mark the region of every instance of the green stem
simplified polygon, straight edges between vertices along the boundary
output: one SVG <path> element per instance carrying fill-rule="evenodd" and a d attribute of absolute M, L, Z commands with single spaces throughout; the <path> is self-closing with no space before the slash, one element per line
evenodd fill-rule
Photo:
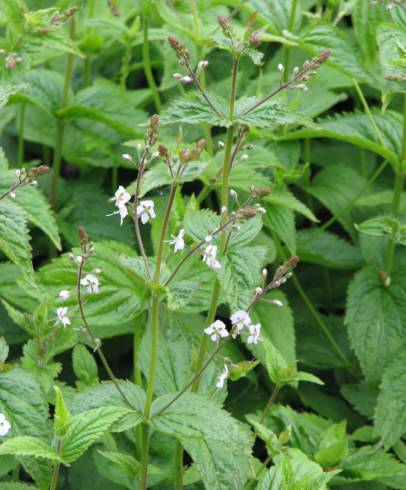
<path fill-rule="evenodd" d="M 56 135 L 54 154 L 52 176 L 50 188 L 50 203 L 51 207 L 55 212 L 57 201 L 57 186 L 60 174 L 62 157 L 64 130 L 64 122 L 58 118 L 57 122 Z M 66 56 L 66 62 L 64 83 L 60 106 L 61 110 L 67 106 L 73 71 L 73 54 L 69 52 Z M 73 16 L 70 21 L 70 25 L 69 34 L 71 39 L 74 39 L 75 33 L 75 21 Z"/>
<path fill-rule="evenodd" d="M 91 73 L 91 56 L 89 53 L 84 60 L 83 83 L 84 88 L 88 87 L 90 83 Z M 89 0 L 88 5 L 87 19 L 91 19 L 94 15 L 95 5 L 95 0 Z M 86 34 L 88 35 L 92 33 L 92 28 L 87 28 L 86 30 Z"/>
<path fill-rule="evenodd" d="M 134 383 L 142 388 L 143 387 L 141 370 L 139 363 L 139 356 L 142 333 L 141 326 L 136 324 L 133 337 L 133 379 Z M 142 442 L 142 429 L 139 424 L 136 428 L 136 454 L 138 460 L 141 454 Z"/>
<path fill-rule="evenodd" d="M 151 65 L 149 43 L 148 36 L 149 14 L 150 4 L 150 0 L 144 0 L 143 27 L 143 51 L 144 71 L 147 82 L 150 89 L 155 106 L 157 112 L 159 113 L 161 109 L 161 102 L 159 94 L 154 78 L 152 71 Z"/>
<path fill-rule="evenodd" d="M 404 169 L 406 162 L 406 95 L 404 95 L 403 127 L 403 133 L 402 146 L 399 158 L 399 164 L 395 174 L 395 181 L 392 205 L 392 214 L 395 218 L 399 215 L 401 202 L 401 198 L 405 181 L 405 169 Z M 396 245 L 396 231 L 394 231 L 389 239 L 386 256 L 385 267 L 385 272 L 387 277 L 390 277 L 392 271 Z"/>
<path fill-rule="evenodd" d="M 175 490 L 182 490 L 183 486 L 183 448 L 180 442 L 178 441 L 176 442 L 175 457 Z"/>
<path fill-rule="evenodd" d="M 150 323 L 151 321 L 151 358 L 146 397 L 143 414 L 141 456 L 140 479 L 141 490 L 145 490 L 147 486 L 149 451 L 149 425 L 154 389 L 158 358 L 159 321 L 160 287 L 159 283 L 165 239 L 168 227 L 171 212 L 176 194 L 177 186 L 176 181 L 172 187 L 164 217 L 156 260 L 151 306 Z"/>
<path fill-rule="evenodd" d="M 288 81 L 289 73 L 290 58 L 291 50 L 289 47 L 285 47 L 284 50 L 284 68 L 283 81 L 286 82 Z M 293 33 L 293 30 L 295 26 L 295 22 L 298 5 L 298 0 L 293 0 L 292 4 L 292 8 L 290 14 L 289 22 L 287 28 L 289 32 Z"/>
<path fill-rule="evenodd" d="M 23 103 L 20 108 L 19 117 L 19 126 L 18 147 L 18 163 L 19 165 L 23 164 L 24 160 L 24 147 L 25 141 L 24 143 L 25 121 L 25 111 L 26 105 Z"/>
<path fill-rule="evenodd" d="M 52 478 L 50 486 L 50 490 L 56 490 L 57 488 L 58 480 L 59 476 L 60 462 L 56 461 L 54 466 Z M 57 454 L 60 454 L 61 448 L 61 441 L 59 438 L 56 442 L 56 450 Z"/>
<path fill-rule="evenodd" d="M 262 423 L 266 417 L 274 402 L 279 392 L 279 388 L 276 384 L 267 403 L 260 418 L 259 422 Z"/>

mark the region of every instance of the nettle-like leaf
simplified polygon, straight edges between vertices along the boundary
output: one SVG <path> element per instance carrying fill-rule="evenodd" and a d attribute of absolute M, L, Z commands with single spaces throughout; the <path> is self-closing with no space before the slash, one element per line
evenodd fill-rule
<path fill-rule="evenodd" d="M 394 445 L 406 432 L 406 376 L 404 367 L 406 358 L 406 354 L 400 347 L 400 352 L 390 363 L 384 372 L 381 384 L 375 411 L 375 430 L 381 437 L 387 450 Z"/>
<path fill-rule="evenodd" d="M 20 206 L 7 198 L 0 201 L 0 250 L 13 262 L 17 265 L 27 279 L 32 279 L 33 275 L 33 270 L 31 260 L 31 253 L 30 238 L 26 222 L 26 215 Z"/>
<path fill-rule="evenodd" d="M 393 237 L 398 244 L 406 245 L 406 225 L 402 225 L 397 218 L 390 216 L 377 216 L 369 219 L 359 224 L 354 225 L 357 230 L 368 235 L 383 237 Z"/>
<path fill-rule="evenodd" d="M 265 208 L 267 212 L 264 216 L 264 223 L 265 227 L 270 229 L 274 233 L 284 242 L 291 254 L 296 254 L 296 238 L 295 215 L 291 209 L 277 205 L 267 204 Z"/>
<path fill-rule="evenodd" d="M 300 230 L 297 234 L 297 252 L 300 257 L 301 261 L 341 270 L 351 270 L 359 268 L 363 262 L 360 249 L 344 239 L 334 234 L 327 231 L 320 232 L 317 230 L 309 230 Z"/>
<path fill-rule="evenodd" d="M 247 426 L 233 418 L 216 404 L 200 395 L 187 393 L 160 415 L 159 410 L 169 401 L 173 398 L 174 394 L 163 396 L 154 401 L 152 409 L 152 425 L 156 430 L 175 437 L 179 439 L 196 464 L 206 488 L 217 490 L 242 489 L 250 473 L 252 436 Z"/>
<path fill-rule="evenodd" d="M 98 379 L 98 371 L 97 364 L 94 357 L 83 344 L 79 344 L 75 346 L 72 355 L 72 363 L 74 372 L 78 379 L 81 385 L 91 385 L 97 383 Z"/>
<path fill-rule="evenodd" d="M 396 112 L 387 110 L 383 113 L 377 111 L 373 111 L 373 116 L 384 144 L 383 146 L 380 140 L 375 133 L 373 128 L 367 115 L 361 112 L 345 113 L 322 119 L 317 121 L 318 129 L 306 128 L 295 131 L 283 136 L 283 140 L 291 140 L 307 138 L 331 138 L 350 143 L 364 149 L 366 149 L 381 156 L 389 161 L 394 165 L 398 165 L 398 157 L 400 150 L 402 135 L 402 115 Z"/>
<path fill-rule="evenodd" d="M 38 438 L 27 436 L 21 436 L 6 440 L 3 444 L 0 445 L 0 455 L 12 455 L 25 457 L 29 456 L 35 458 L 41 458 L 56 461 L 60 461 L 61 459 L 54 449 L 53 449 L 45 442 Z"/>
<path fill-rule="evenodd" d="M 275 490 L 284 489 L 295 490 L 308 489 L 327 490 L 327 484 L 340 470 L 332 471 L 325 473 L 320 465 L 310 460 L 300 449 L 291 448 L 280 453 L 275 459 L 275 464 L 261 479 L 256 490 Z"/>
<path fill-rule="evenodd" d="M 105 434 L 109 432 L 113 424 L 131 412 L 129 409 L 122 408 L 115 406 L 97 408 L 80 414 L 72 418 L 69 426 L 62 440 L 61 453 L 61 459 L 67 463 L 71 463 L 79 458 L 88 448 Z"/>
<path fill-rule="evenodd" d="M 369 60 L 374 61 L 377 49 L 377 41 L 376 37 L 377 33 L 377 28 L 382 20 L 387 19 L 388 15 L 384 5 L 375 5 L 374 8 L 370 8 L 370 5 L 362 0 L 356 0 L 352 16 L 354 27 L 354 31 L 356 35 L 363 52 Z M 381 44 L 379 42 L 380 49 L 382 49 Z"/>
<path fill-rule="evenodd" d="M 366 267 L 357 273 L 349 286 L 345 319 L 348 329 L 351 345 L 360 361 L 363 372 L 367 382 L 378 384 L 384 371 L 404 340 L 406 320 L 406 288 L 404 282 L 404 268 L 400 267 L 393 272 L 391 286 L 385 287 L 376 269 Z"/>
<path fill-rule="evenodd" d="M 255 287 L 260 283 L 260 273 L 265 261 L 267 253 L 267 248 L 263 246 L 252 246 L 250 247 L 241 247 L 229 250 L 224 255 L 220 257 L 221 267 L 218 273 L 218 277 L 224 294 L 224 299 L 230 306 L 232 310 L 246 309 L 252 301 Z"/>
<path fill-rule="evenodd" d="M 311 120 L 305 115 L 295 111 L 290 107 L 284 106 L 279 102 L 271 100 L 262 104 L 257 108 L 251 111 L 250 109 L 256 105 L 262 99 L 255 97 L 245 97 L 236 101 L 234 118 L 235 122 L 252 127 L 265 128 L 275 128 L 281 126 L 290 125 L 311 126 Z"/>
<path fill-rule="evenodd" d="M 256 12 L 260 18 L 263 17 L 271 32 L 275 32 L 282 33 L 282 31 L 289 28 L 293 2 L 292 0 L 287 0 L 281 3 L 277 0 L 251 0 L 247 6 L 251 7 Z M 300 25 L 302 17 L 302 13 L 299 5 L 296 11 L 296 17 L 294 20 L 294 28 L 297 29 Z"/>
<path fill-rule="evenodd" d="M 393 23 L 382 23 L 378 29 L 379 57 L 384 78 L 389 81 L 406 82 L 406 54 L 405 50 L 406 42 L 406 33 L 402 27 Z M 406 89 L 406 84 L 402 84 L 401 87 L 397 84 L 396 88 L 400 88 Z"/>
<path fill-rule="evenodd" d="M 96 335 L 102 337 L 115 335 L 120 331 L 127 331 L 129 322 L 133 322 L 139 313 L 145 309 L 145 304 L 143 279 L 140 275 L 140 269 L 133 271 L 128 264 L 134 259 L 138 258 L 135 252 L 130 248 L 117 242 L 98 242 L 95 247 L 95 253 L 88 262 L 89 272 L 95 268 L 100 268 L 102 272 L 99 275 L 101 286 L 99 294 L 87 294 L 86 299 L 86 316 Z M 76 266 L 66 254 L 41 269 L 37 275 L 38 283 L 46 288 L 51 297 L 56 298 L 60 290 L 65 289 L 74 291 L 76 287 Z M 77 301 L 74 294 L 65 304 L 72 307 L 72 317 L 77 311 Z"/>
<path fill-rule="evenodd" d="M 348 438 L 346 432 L 347 426 L 346 421 L 344 421 L 332 425 L 322 433 L 318 445 L 318 450 L 315 455 L 315 459 L 322 467 L 326 467 L 328 468 L 338 466 L 340 462 L 348 453 Z"/>

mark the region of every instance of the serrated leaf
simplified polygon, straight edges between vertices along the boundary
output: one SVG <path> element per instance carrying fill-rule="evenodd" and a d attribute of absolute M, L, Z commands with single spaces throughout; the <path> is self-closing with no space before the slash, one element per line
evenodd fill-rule
<path fill-rule="evenodd" d="M 87 384 L 92 384 L 98 381 L 98 371 L 97 364 L 93 356 L 83 344 L 79 344 L 75 346 L 72 355 L 72 361 L 74 373 L 81 382 Z"/>
<path fill-rule="evenodd" d="M 373 116 L 384 144 L 383 146 L 375 132 L 366 114 L 360 112 L 346 113 L 339 114 L 333 117 L 324 118 L 317 121 L 318 129 L 313 129 L 307 128 L 292 132 L 283 137 L 284 140 L 293 140 L 307 138 L 330 138 L 350 143 L 359 147 L 365 149 L 382 156 L 394 165 L 398 165 L 398 158 L 402 137 L 402 118 L 400 114 L 394 111 L 387 110 L 383 113 L 376 111 L 372 111 Z"/>
<path fill-rule="evenodd" d="M 31 260 L 31 253 L 30 238 L 26 223 L 26 216 L 22 209 L 15 203 L 6 198 L 0 201 L 0 249 L 10 260 L 16 264 L 28 279 L 32 278 L 33 270 Z"/>
<path fill-rule="evenodd" d="M 326 231 L 320 232 L 317 230 L 304 229 L 297 232 L 297 253 L 300 257 L 301 261 L 341 270 L 351 270 L 359 268 L 363 262 L 361 253 L 359 248 L 335 234 Z"/>
<path fill-rule="evenodd" d="M 377 41 L 376 37 L 378 24 L 384 19 L 387 18 L 387 13 L 383 5 L 375 5 L 374 8 L 370 8 L 370 5 L 366 2 L 362 0 L 356 0 L 352 14 L 352 18 L 354 26 L 354 31 L 357 37 L 359 43 L 364 53 L 370 61 L 374 61 L 377 49 Z"/>
<path fill-rule="evenodd" d="M 384 372 L 381 384 L 374 416 L 374 425 L 376 433 L 380 435 L 383 441 L 385 448 L 388 449 L 395 444 L 406 431 L 406 376 L 404 367 L 406 358 L 406 353 L 401 349 L 399 353 L 388 366 Z"/>
<path fill-rule="evenodd" d="M 28 436 L 22 436 L 8 439 L 0 445 L 0 455 L 30 456 L 36 458 L 42 458 L 55 461 L 60 461 L 61 459 L 59 455 L 47 444 L 40 439 Z"/>
<path fill-rule="evenodd" d="M 296 237 L 295 216 L 292 210 L 278 205 L 270 204 L 266 204 L 265 208 L 267 212 L 264 216 L 264 225 L 277 235 L 286 245 L 291 254 L 296 254 Z"/>
<path fill-rule="evenodd" d="M 67 407 L 61 390 L 58 386 L 54 386 L 55 394 L 55 403 L 54 426 L 54 431 L 56 438 L 60 439 L 65 436 L 67 430 L 70 425 L 72 420 L 69 411 Z"/>
<path fill-rule="evenodd" d="M 373 418 L 375 408 L 378 394 L 378 388 L 370 386 L 365 382 L 361 382 L 354 384 L 345 384 L 341 386 L 341 392 L 345 398 L 349 401 L 359 413 L 368 418 L 371 419 Z"/>
<path fill-rule="evenodd" d="M 326 467 L 328 468 L 338 466 L 340 462 L 348 453 L 348 440 L 346 432 L 347 426 L 346 421 L 344 421 L 332 425 L 324 431 L 320 438 L 318 445 L 318 450 L 315 456 L 315 461 L 319 463 L 322 467 Z"/>
<path fill-rule="evenodd" d="M 130 412 L 128 409 L 120 408 L 116 406 L 98 408 L 79 414 L 72 418 L 68 429 L 62 440 L 61 453 L 61 457 L 64 462 L 71 463 L 78 459 L 88 448 L 110 430 L 111 426 Z"/>
<path fill-rule="evenodd" d="M 313 222 L 318 222 L 318 220 L 310 209 L 303 203 L 296 198 L 292 193 L 287 190 L 276 189 L 272 189 L 270 194 L 264 198 L 264 202 L 284 207 L 301 214 Z"/>
<path fill-rule="evenodd" d="M 220 225 L 220 216 L 208 209 L 203 209 L 201 210 L 187 210 L 184 219 L 184 225 L 186 234 L 192 237 L 197 242 L 203 241 L 207 236 L 212 234 Z M 213 241 L 217 246 L 219 243 L 219 236 L 217 235 L 213 237 Z"/>
<path fill-rule="evenodd" d="M 384 78 L 389 81 L 406 82 L 406 57 L 405 52 L 406 34 L 403 28 L 394 23 L 383 23 L 379 25 L 378 31 L 379 57 Z M 406 84 L 397 84 L 396 89 L 401 88 L 406 89 Z"/>
<path fill-rule="evenodd" d="M 403 278 L 404 270 L 399 267 L 393 274 L 390 287 L 385 287 L 377 271 L 373 268 L 365 268 L 358 272 L 350 284 L 348 291 L 345 321 L 347 325 L 351 344 L 360 362 L 366 380 L 371 383 L 378 383 L 385 369 L 402 343 L 405 335 L 406 315 L 406 290 Z"/>
<path fill-rule="evenodd" d="M 402 245 L 406 245 L 406 225 L 402 225 L 397 218 L 390 216 L 378 216 L 369 219 L 359 224 L 354 224 L 355 228 L 362 233 L 369 235 L 381 237 L 392 237 L 398 243 Z"/>
<path fill-rule="evenodd" d="M 244 247 L 228 250 L 225 256 L 220 257 L 221 268 L 218 273 L 219 279 L 226 302 L 229 304 L 232 310 L 246 309 L 253 299 L 254 291 L 260 280 L 260 272 L 265 260 L 267 252 L 266 247 L 258 246 Z"/>

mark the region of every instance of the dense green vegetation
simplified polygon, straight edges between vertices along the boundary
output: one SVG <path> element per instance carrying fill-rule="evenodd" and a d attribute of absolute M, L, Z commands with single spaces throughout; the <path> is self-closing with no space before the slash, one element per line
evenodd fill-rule
<path fill-rule="evenodd" d="M 0 15 L 0 490 L 171 489 L 245 490 L 406 489 L 406 198 L 403 190 L 406 172 L 406 0 L 1 0 Z"/>

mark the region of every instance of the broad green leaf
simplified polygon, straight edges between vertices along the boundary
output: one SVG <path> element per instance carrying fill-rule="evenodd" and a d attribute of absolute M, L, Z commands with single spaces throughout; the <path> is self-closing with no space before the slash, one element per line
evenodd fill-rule
<path fill-rule="evenodd" d="M 184 225 L 186 234 L 192 237 L 197 242 L 203 241 L 208 236 L 212 234 L 220 225 L 220 216 L 208 209 L 203 209 L 201 210 L 187 210 L 184 219 Z M 219 245 L 219 236 L 217 235 L 213 237 L 213 242 L 217 245 Z"/>
<path fill-rule="evenodd" d="M 177 437 L 195 462 L 200 472 L 206 487 L 215 490 L 242 489 L 248 477 L 251 454 L 252 437 L 247 426 L 233 418 L 216 404 L 199 395 L 187 393 L 161 414 L 158 411 L 169 401 L 173 398 L 174 394 L 166 395 L 154 401 L 152 409 L 152 426 L 159 431 Z"/>
<path fill-rule="evenodd" d="M 404 47 L 406 40 L 406 31 L 401 27 L 393 23 L 382 23 L 378 29 L 379 57 L 384 78 L 389 81 L 402 82 L 406 82 L 406 55 Z M 406 84 L 402 83 L 403 84 L 397 84 L 394 88 L 396 92 L 400 89 L 406 90 Z"/>
<path fill-rule="evenodd" d="M 0 337 L 0 369 L 3 367 L 8 357 L 9 353 L 9 347 L 4 337 Z"/>
<path fill-rule="evenodd" d="M 26 217 L 24 211 L 15 203 L 6 198 L 0 201 L 0 250 L 13 262 L 17 265 L 27 279 L 32 278 L 33 270 L 31 260 L 31 253 L 30 238 L 26 223 Z"/>
<path fill-rule="evenodd" d="M 255 287 L 260 283 L 260 272 L 265 260 L 267 252 L 266 247 L 260 246 L 253 246 L 251 247 L 243 247 L 229 250 L 225 255 L 220 257 L 221 268 L 218 273 L 219 280 L 224 294 L 225 300 L 230 306 L 232 310 L 246 309 L 253 299 Z"/>
<path fill-rule="evenodd" d="M 352 14 L 352 18 L 354 26 L 354 31 L 357 37 L 359 43 L 365 55 L 370 61 L 374 61 L 377 49 L 377 41 L 376 37 L 378 24 L 384 19 L 387 18 L 387 14 L 383 5 L 376 5 L 372 9 L 370 4 L 362 0 L 356 0 Z M 381 43 L 379 43 L 381 49 Z"/>
<path fill-rule="evenodd" d="M 95 253 L 90 259 L 86 273 L 95 268 L 100 268 L 102 272 L 99 275 L 101 286 L 99 294 L 84 294 L 86 298 L 85 310 L 88 321 L 98 337 L 108 337 L 116 335 L 120 331 L 127 331 L 129 322 L 134 321 L 138 314 L 144 310 L 145 306 L 143 278 L 139 276 L 141 270 L 133 271 L 128 264 L 138 258 L 134 251 L 128 247 L 117 242 L 100 242 L 95 245 Z M 39 284 L 46 288 L 49 294 L 56 298 L 61 289 L 74 290 L 76 286 L 76 266 L 66 254 L 41 269 L 37 275 Z M 65 304 L 72 307 L 72 316 L 77 314 L 77 301 L 74 294 Z"/>
<path fill-rule="evenodd" d="M 292 210 L 278 205 L 268 204 L 265 207 L 267 212 L 264 216 L 264 225 L 277 235 L 286 246 L 291 254 L 296 254 L 296 239 L 295 216 Z"/>
<path fill-rule="evenodd" d="M 272 189 L 270 194 L 264 198 L 264 202 L 284 207 L 303 215 L 308 219 L 313 222 L 318 222 L 318 219 L 314 215 L 312 211 L 303 203 L 296 198 L 292 193 L 287 190 L 276 189 Z"/>
<path fill-rule="evenodd" d="M 359 248 L 335 234 L 325 231 L 319 232 L 318 230 L 304 229 L 297 232 L 297 253 L 300 257 L 301 261 L 319 265 L 333 269 L 346 270 L 351 270 L 359 268 L 363 262 L 361 253 Z"/>
<path fill-rule="evenodd" d="M 385 369 L 402 343 L 405 335 L 406 315 L 406 290 L 403 278 L 404 270 L 399 266 L 393 273 L 391 284 L 388 288 L 384 286 L 376 268 L 364 268 L 355 275 L 349 287 L 348 292 L 345 321 L 348 327 L 350 342 L 360 362 L 366 380 L 371 383 L 378 383 Z"/>
<path fill-rule="evenodd" d="M 402 137 L 402 122 L 401 115 L 394 111 L 387 110 L 383 113 L 375 111 L 372 112 L 381 137 L 384 144 L 383 146 L 375 133 L 367 115 L 360 112 L 347 113 L 339 114 L 333 117 L 324 118 L 317 121 L 318 129 L 307 128 L 292 132 L 283 137 L 284 140 L 291 140 L 307 138 L 329 138 L 347 142 L 368 150 L 381 156 L 386 159 L 394 165 L 398 164 L 398 156 L 400 149 L 400 144 Z"/>
<path fill-rule="evenodd" d="M 282 33 L 282 31 L 289 29 L 293 2 L 292 0 L 287 0 L 284 2 L 280 2 L 277 0 L 252 0 L 247 3 L 261 16 L 263 16 L 264 20 L 271 31 L 272 32 L 277 32 Z M 301 13 L 300 4 L 296 12 L 296 16 L 294 20 L 294 28 L 297 29 L 301 23 L 302 13 Z"/>
<path fill-rule="evenodd" d="M 69 426 L 62 440 L 61 453 L 61 457 L 64 462 L 71 463 L 76 460 L 93 444 L 105 434 L 110 431 L 111 426 L 129 413 L 129 409 L 121 408 L 114 406 L 102 407 L 87 411 L 73 417 Z"/>
<path fill-rule="evenodd" d="M 382 438 L 385 448 L 388 449 L 396 443 L 406 432 L 406 375 L 404 367 L 405 366 L 406 352 L 400 348 L 399 354 L 392 360 L 384 372 L 381 384 L 376 407 L 374 421 L 375 430 Z"/>
<path fill-rule="evenodd" d="M 362 192 L 362 190 L 366 184 L 366 179 L 350 168 L 337 165 L 332 165 L 318 172 L 310 185 L 306 186 L 306 191 L 320 201 L 336 216 L 338 220 L 349 234 L 354 237 L 353 221 L 357 218 L 356 210 L 352 208 L 345 210 L 351 201 Z"/>
<path fill-rule="evenodd" d="M 22 90 L 26 87 L 25 84 L 18 84 L 15 82 L 7 82 L 3 80 L 2 79 L 2 84 L 0 90 L 0 109 L 4 109 L 3 108 L 8 102 L 11 96 Z"/>
<path fill-rule="evenodd" d="M 36 486 L 28 484 L 16 482 L 1 482 L 0 485 L 0 490 L 39 490 Z"/>
<path fill-rule="evenodd" d="M 339 423 L 334 424 L 324 431 L 318 443 L 318 450 L 315 455 L 315 459 L 322 467 L 326 467 L 328 468 L 338 466 L 340 462 L 348 453 L 348 440 L 346 432 L 347 425 L 345 420 Z"/>
<path fill-rule="evenodd" d="M 80 382 L 86 385 L 90 385 L 96 383 L 98 380 L 98 371 L 97 364 L 94 357 L 83 344 L 77 344 L 74 349 L 72 355 L 73 370 L 77 378 L 79 378 Z"/>
<path fill-rule="evenodd" d="M 332 471 L 325 473 L 321 467 L 316 463 L 312 461 L 299 449 L 289 448 L 275 458 L 275 464 L 261 480 L 256 490 L 328 490 L 327 484 L 339 471 Z"/>
<path fill-rule="evenodd" d="M 332 51 L 330 56 L 327 61 L 328 64 L 338 70 L 352 77 L 373 85 L 375 80 L 369 69 L 366 65 L 361 54 L 346 32 L 330 25 L 317 25 L 315 26 L 310 26 L 302 31 L 300 37 L 300 42 L 303 48 L 314 55 L 318 54 L 325 49 L 329 49 Z"/>
<path fill-rule="evenodd" d="M 368 418 L 371 419 L 373 418 L 378 394 L 378 387 L 369 386 L 366 382 L 362 382 L 355 384 L 345 384 L 341 386 L 341 392 L 345 398 L 349 401 L 359 413 Z"/>
<path fill-rule="evenodd" d="M 58 386 L 54 386 L 55 394 L 55 403 L 54 426 L 54 431 L 56 438 L 60 439 L 64 437 L 72 421 L 69 411 L 64 400 L 62 392 Z"/>
<path fill-rule="evenodd" d="M 251 110 L 254 107 L 262 100 L 256 97 L 245 97 L 236 101 L 234 121 L 237 123 L 258 128 L 276 128 L 282 126 L 291 125 L 310 126 L 312 121 L 305 115 L 295 111 L 291 108 L 282 106 L 280 103 L 273 100 L 260 104 L 258 108 Z"/>
<path fill-rule="evenodd" d="M 393 237 L 398 244 L 406 245 L 406 225 L 402 225 L 397 218 L 390 216 L 378 216 L 369 219 L 359 224 L 354 225 L 357 230 L 368 235 L 383 237 Z"/>
<path fill-rule="evenodd" d="M 47 459 L 55 461 L 60 461 L 60 456 L 55 451 L 44 442 L 41 439 L 29 436 L 21 436 L 8 439 L 0 445 L 0 455 L 30 456 L 30 457 Z"/>

